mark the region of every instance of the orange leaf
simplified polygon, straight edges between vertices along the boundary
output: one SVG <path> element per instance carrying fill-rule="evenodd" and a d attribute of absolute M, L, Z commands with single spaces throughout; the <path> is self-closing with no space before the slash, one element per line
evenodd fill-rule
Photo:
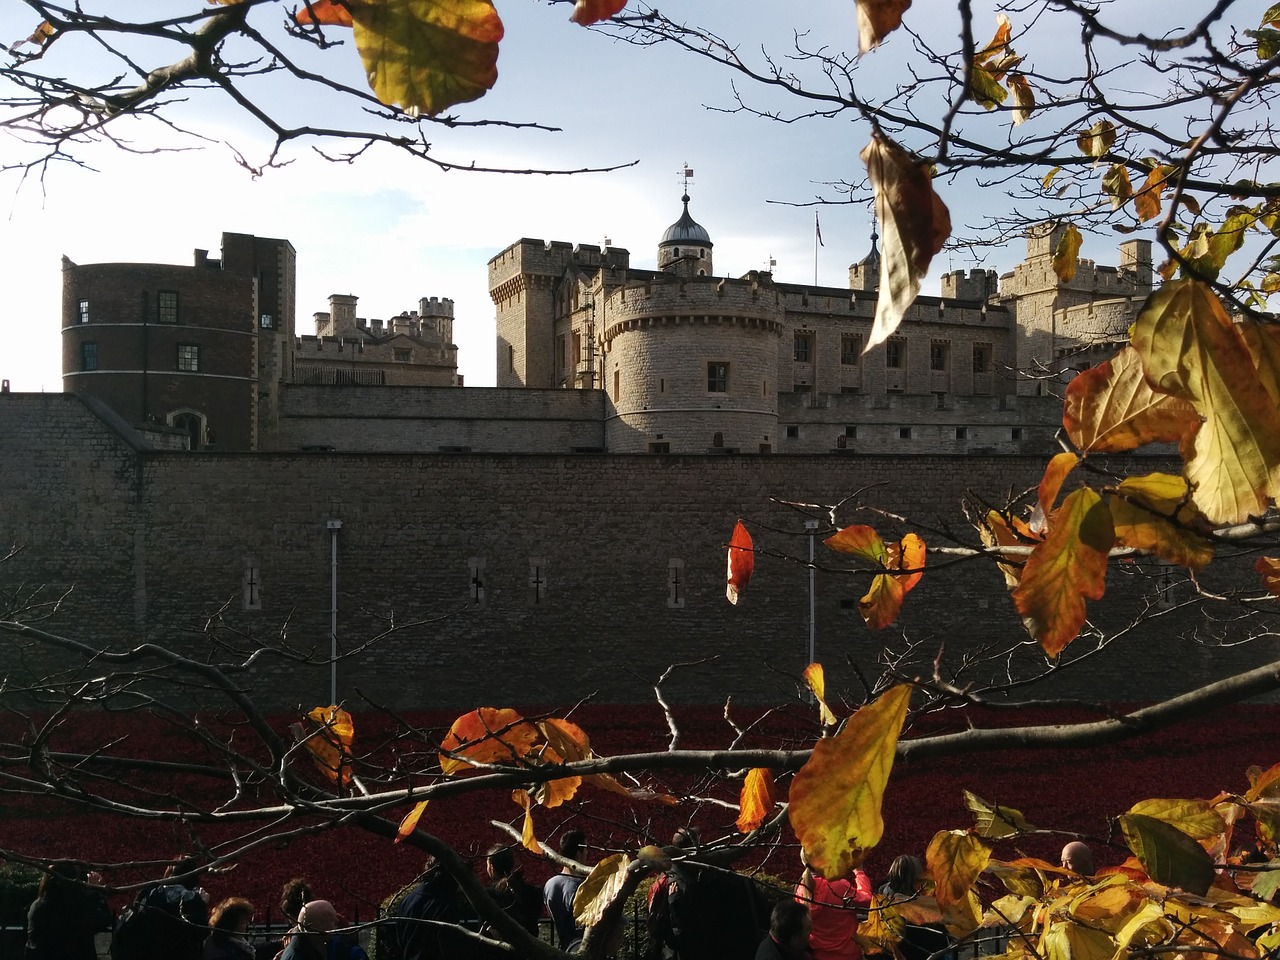
<path fill-rule="evenodd" d="M 813 693 L 820 709 L 820 721 L 825 726 L 834 726 L 838 720 L 825 702 L 825 677 L 823 668 L 820 663 L 815 662 L 809 664 L 803 672 L 803 677 Z"/>
<path fill-rule="evenodd" d="M 27 39 L 14 42 L 11 46 L 12 50 L 24 44 L 30 44 L 39 47 L 45 46 L 48 42 L 57 32 L 55 27 L 48 21 L 42 21 Z"/>
<path fill-rule="evenodd" d="M 540 755 L 543 762 L 555 764 L 578 761 L 590 758 L 592 754 L 588 737 L 582 729 L 568 720 L 549 718 L 537 724 L 547 744 Z M 536 800 L 545 807 L 553 808 L 573 798 L 582 782 L 582 777 L 574 775 L 555 779 L 541 784 L 537 787 Z"/>
<path fill-rule="evenodd" d="M 1069 224 L 1059 241 L 1053 253 L 1052 263 L 1056 276 L 1064 283 L 1068 283 L 1074 278 L 1078 263 L 1078 255 L 1082 242 L 1082 236 L 1074 224 Z"/>
<path fill-rule="evenodd" d="M 897 578 L 902 583 L 904 595 L 915 587 L 922 578 L 927 554 L 926 545 L 922 538 L 914 533 L 907 533 L 899 543 L 889 545 L 889 565 L 891 569 L 916 571 Z"/>
<path fill-rule="evenodd" d="M 1034 93 L 1025 77 L 1020 74 L 1011 74 L 1008 79 L 1008 87 L 1013 96 L 1015 105 L 1012 114 L 1012 119 L 1015 126 L 1025 122 L 1035 110 L 1036 104 Z"/>
<path fill-rule="evenodd" d="M 935 835 L 929 844 L 926 853 L 926 862 L 929 874 L 935 882 L 935 896 L 939 907 L 945 908 L 965 897 L 978 877 L 986 867 L 990 859 L 991 849 L 978 837 L 964 831 L 942 831 Z"/>
<path fill-rule="evenodd" d="M 949 211 L 932 187 L 929 165 L 918 161 L 900 146 L 882 135 L 876 135 L 861 153 L 875 197 L 875 212 L 881 227 L 883 244 L 879 291 L 873 328 L 867 342 L 867 350 L 884 342 L 897 328 L 919 292 L 921 280 L 927 271 L 932 259 L 942 248 L 952 231 Z"/>
<path fill-rule="evenodd" d="M 1042 536 L 1052 515 L 1061 487 L 1067 476 L 1078 463 L 1078 458 L 1074 453 L 1064 452 L 1054 456 L 1047 467 L 1038 488 L 1038 516 L 1034 517 L 1030 529 L 1035 533 Z"/>
<path fill-rule="evenodd" d="M 856 7 L 859 35 L 859 56 L 877 47 L 883 38 L 901 25 L 902 16 L 911 5 L 911 0 L 857 0 Z"/>
<path fill-rule="evenodd" d="M 575 7 L 570 17 L 570 21 L 584 26 L 591 25 L 599 21 L 613 16 L 625 8 L 627 0 L 576 0 Z"/>
<path fill-rule="evenodd" d="M 1200 426 L 1200 418 L 1190 403 L 1153 390 L 1145 380 L 1141 357 L 1132 347 L 1126 347 L 1113 358 L 1082 373 L 1071 381 L 1066 390 L 1063 424 L 1072 442 L 1085 453 L 1126 451 L 1148 443 L 1183 441 Z"/>
<path fill-rule="evenodd" d="M 428 800 L 422 800 L 416 804 L 408 814 L 404 817 L 399 826 L 395 842 L 399 843 L 414 831 L 429 802 Z"/>
<path fill-rule="evenodd" d="M 532 800 L 526 791 L 518 789 L 512 792 L 512 800 L 524 808 L 524 818 L 522 834 L 522 845 L 531 852 L 539 856 L 544 852 L 536 837 L 532 817 Z"/>
<path fill-rule="evenodd" d="M 1107 120 L 1099 120 L 1090 128 L 1077 135 L 1077 145 L 1083 154 L 1095 158 L 1100 158 L 1106 154 L 1114 144 L 1116 137 L 1114 124 Z"/>
<path fill-rule="evenodd" d="M 1119 484 L 1109 504 L 1117 542 L 1126 546 L 1150 552 L 1170 562 L 1195 569 L 1204 568 L 1214 557 L 1214 545 L 1201 534 L 1211 528 L 1207 521 L 1191 502 L 1191 490 L 1183 476 L 1158 473 L 1128 478 Z"/>
<path fill-rule="evenodd" d="M 811 864 L 826 877 L 843 877 L 881 840 L 884 825 L 881 812 L 883 796 L 895 757 L 897 741 L 909 706 L 911 685 L 898 685 L 874 702 L 857 710 L 837 735 L 819 740 L 806 764 L 795 774 L 790 791 L 789 820 Z"/>
<path fill-rule="evenodd" d="M 1135 211 L 1140 222 L 1146 222 L 1158 216 L 1162 208 L 1162 192 L 1173 169 L 1166 165 L 1157 165 L 1149 173 L 1147 177 L 1134 196 Z"/>
<path fill-rule="evenodd" d="M 827 546 L 839 552 L 848 553 L 875 564 L 888 571 L 911 570 L 916 571 L 901 577 L 887 572 L 873 577 L 867 593 L 859 602 L 859 611 L 868 627 L 873 630 L 888 626 L 896 620 L 905 596 L 921 579 L 926 554 L 925 542 L 915 533 L 906 534 L 901 542 L 886 546 L 872 527 L 862 525 L 850 525 L 824 541 Z"/>
<path fill-rule="evenodd" d="M 1131 342 L 1142 358 L 1148 382 L 1156 390 L 1190 402 L 1205 422 L 1184 448 L 1185 475 L 1193 488 L 1193 501 L 1212 523 L 1238 523 L 1267 512 L 1271 498 L 1280 495 L 1280 409 L 1267 387 L 1246 338 L 1208 286 L 1197 280 L 1180 280 L 1166 284 L 1149 296 L 1132 328 Z"/>
<path fill-rule="evenodd" d="M 727 577 L 726 596 L 731 604 L 737 604 L 739 597 L 739 591 L 747 585 L 753 573 L 754 567 L 754 548 L 751 536 L 742 522 L 737 521 L 727 550 Z"/>
<path fill-rule="evenodd" d="M 985 547 L 1027 546 L 1027 543 L 1012 530 L 1004 517 L 992 509 L 978 526 L 978 530 Z M 1011 591 L 1017 586 L 1025 560 L 1020 557 L 999 560 L 998 565 L 1005 577 L 1007 589 Z"/>
<path fill-rule="evenodd" d="M 657 802 L 670 806 L 676 806 L 679 802 L 675 797 L 645 788 L 625 786 L 610 774 L 593 774 L 582 777 L 585 783 L 635 800 L 647 802 L 652 801 Z"/>
<path fill-rule="evenodd" d="M 1086 487 L 1073 491 L 1054 515 L 1046 540 L 1035 547 L 1023 568 L 1019 583 L 1013 592 L 1013 599 L 1029 630 L 1050 657 L 1056 657 L 1078 634 L 1086 618 L 1085 599 L 1099 599 L 1104 593 L 1107 558 L 1114 541 L 1112 518 L 1096 492 Z"/>
<path fill-rule="evenodd" d="M 1280 597 L 1280 558 L 1266 557 L 1259 557 L 1255 565 L 1255 569 L 1261 576 L 1264 587 L 1275 596 Z"/>
<path fill-rule="evenodd" d="M 776 789 L 772 772 L 764 768 L 752 768 L 746 776 L 740 794 L 740 812 L 736 822 L 739 832 L 746 834 L 760 827 L 776 806 Z"/>
<path fill-rule="evenodd" d="M 353 27 L 353 22 L 351 13 L 344 0 L 310 0 L 309 5 L 305 4 L 297 10 L 294 16 L 295 22 L 301 25 L 318 24 L 348 27 Z"/>
<path fill-rule="evenodd" d="M 465 714 L 456 719 L 443 740 L 440 761 L 443 773 L 450 775 L 472 764 L 511 763 L 526 756 L 539 739 L 538 730 L 512 709 L 499 709 L 484 707 Z"/>
<path fill-rule="evenodd" d="M 889 561 L 888 551 L 878 534 L 872 527 L 864 525 L 851 525 L 842 529 L 824 541 L 825 545 L 835 551 L 854 555 L 882 567 L 886 566 Z"/>
<path fill-rule="evenodd" d="M 352 719 L 348 712 L 337 706 L 312 708 L 307 717 L 320 725 L 322 729 L 306 739 L 306 745 L 317 768 L 329 779 L 346 787 L 350 782 L 352 775 L 352 756 L 351 749 L 354 737 Z"/>
<path fill-rule="evenodd" d="M 505 29 L 490 0 L 360 0 L 351 4 L 355 40 L 372 90 L 381 102 L 434 116 L 454 105 L 481 98 L 497 81 L 498 45 Z"/>

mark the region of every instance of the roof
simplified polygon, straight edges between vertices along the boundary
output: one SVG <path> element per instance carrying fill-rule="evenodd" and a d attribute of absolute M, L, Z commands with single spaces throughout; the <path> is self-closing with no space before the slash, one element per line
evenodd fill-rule
<path fill-rule="evenodd" d="M 671 243 L 696 243 L 708 246 L 712 245 L 708 231 L 691 217 L 688 208 L 690 197 L 686 193 L 682 198 L 684 209 L 680 219 L 665 230 L 659 246 Z"/>

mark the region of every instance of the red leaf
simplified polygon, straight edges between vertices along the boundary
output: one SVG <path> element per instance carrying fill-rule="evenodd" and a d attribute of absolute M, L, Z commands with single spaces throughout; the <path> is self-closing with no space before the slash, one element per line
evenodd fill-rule
<path fill-rule="evenodd" d="M 751 536 L 741 521 L 737 521 L 728 547 L 726 596 L 731 604 L 737 604 L 740 590 L 748 584 L 754 569 L 754 548 Z"/>

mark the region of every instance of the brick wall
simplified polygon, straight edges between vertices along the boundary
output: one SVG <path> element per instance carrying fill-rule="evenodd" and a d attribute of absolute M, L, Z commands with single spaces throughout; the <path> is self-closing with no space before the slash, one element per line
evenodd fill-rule
<path fill-rule="evenodd" d="M 994 498 L 1035 485 L 1042 457 L 584 456 L 137 453 L 73 396 L 8 395 L 0 403 L 0 537 L 31 545 L 0 576 L 72 592 L 46 626 L 90 641 L 121 645 L 149 636 L 194 652 L 210 649 L 199 629 L 223 604 L 227 623 L 253 636 L 276 637 L 285 623 L 288 643 L 299 652 L 328 650 L 331 518 L 344 521 L 339 536 L 339 636 L 345 650 L 383 631 L 392 620 L 402 628 L 339 667 L 340 695 L 355 703 L 359 694 L 399 707 L 568 703 L 594 693 L 602 702 L 646 701 L 653 679 L 672 662 L 718 659 L 675 672 L 666 692 L 678 702 L 775 701 L 792 693 L 807 639 L 807 572 L 794 558 L 808 553 L 800 514 L 780 500 L 830 504 L 861 491 L 840 513 L 841 522 L 870 519 L 854 507 L 877 506 L 902 512 L 933 528 L 950 523 L 967 542 L 957 505 L 967 489 Z M 875 675 L 882 645 L 906 652 L 903 633 L 922 644 L 913 657 L 924 670 L 938 649 L 1003 651 L 1023 669 L 1044 669 L 1043 659 L 1022 634 L 997 570 L 976 562 L 927 576 L 908 600 L 900 626 L 871 635 L 852 606 L 866 585 L 819 545 L 817 648 L 833 689 L 859 689 L 855 671 Z M 1084 663 L 1059 669 L 1047 689 L 1062 697 L 1087 692 L 1123 699 L 1147 699 L 1277 652 L 1276 640 L 1214 652 L 1184 644 L 1160 621 Z M 312 706 L 328 699 L 328 670 L 266 658 L 241 678 L 267 704 Z M 723 600 L 724 542 L 739 515 L 754 529 L 761 552 L 755 578 L 737 608 Z M 1112 602 L 1090 608 L 1104 622 L 1121 623 L 1139 609 L 1131 564 L 1114 578 Z M 242 611 L 244 575 L 253 565 L 263 597 L 261 612 Z M 669 561 L 680 559 L 683 606 L 669 606 Z M 483 560 L 484 603 L 470 603 L 471 560 Z M 546 590 L 535 603 L 530 566 L 536 559 Z"/>

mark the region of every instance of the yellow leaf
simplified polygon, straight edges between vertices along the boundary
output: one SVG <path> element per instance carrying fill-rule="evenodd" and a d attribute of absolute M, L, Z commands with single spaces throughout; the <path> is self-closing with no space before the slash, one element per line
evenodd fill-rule
<path fill-rule="evenodd" d="M 1187 271 L 1195 276 L 1211 280 L 1216 279 L 1227 259 L 1243 245 L 1245 235 L 1257 221 L 1257 214 L 1246 208 L 1238 207 L 1233 209 L 1220 227 L 1211 233 L 1202 232 L 1199 236 Z"/>
<path fill-rule="evenodd" d="M 1086 453 L 1106 453 L 1126 451 L 1153 442 L 1182 442 L 1200 426 L 1200 417 L 1189 402 L 1152 390 L 1145 378 L 1141 357 L 1132 347 L 1125 347 L 1114 358 L 1085 371 L 1071 381 L 1066 390 L 1063 423 L 1068 435 L 1077 448 Z"/>
<path fill-rule="evenodd" d="M 986 871 L 995 876 L 1010 893 L 1022 897 L 1030 897 L 1038 900 L 1044 894 L 1045 886 L 1043 879 L 1045 869 L 1051 866 L 1043 861 L 1013 861 L 1005 863 L 995 860 L 990 860 Z"/>
<path fill-rule="evenodd" d="M 1104 175 L 1102 181 L 1104 189 L 1110 198 L 1112 209 L 1117 209 L 1132 197 L 1132 189 L 1127 170 L 1123 164 L 1116 163 L 1112 165 Z"/>
<path fill-rule="evenodd" d="M 753 768 L 747 774 L 740 792 L 739 813 L 736 823 L 738 831 L 745 834 L 758 829 L 773 811 L 777 803 L 774 779 L 771 771 L 765 768 Z"/>
<path fill-rule="evenodd" d="M 1021 812 L 1013 808 L 989 803 L 966 789 L 964 795 L 966 807 L 975 815 L 975 828 L 979 836 L 992 839 L 998 839 L 1032 831 L 1036 829 L 1026 822 Z"/>
<path fill-rule="evenodd" d="M 1050 924 L 1042 941 L 1041 952 L 1047 960 L 1112 960 L 1116 947 L 1108 934 L 1068 921 L 1058 921 Z"/>
<path fill-rule="evenodd" d="M 1174 932 L 1173 925 L 1165 915 L 1163 908 L 1159 903 L 1148 900 L 1139 910 L 1130 917 L 1115 937 L 1118 957 L 1126 957 L 1129 945 L 1137 939 L 1140 944 L 1165 941 L 1171 938 Z"/>
<path fill-rule="evenodd" d="M 626 5 L 627 0 L 576 0 L 575 8 L 570 17 L 570 21 L 583 26 L 589 26 L 599 21 L 613 16 L 621 11 Z"/>
<path fill-rule="evenodd" d="M 925 859 L 929 874 L 935 882 L 935 896 L 939 906 L 944 909 L 962 899 L 985 868 L 990 858 L 991 849 L 977 836 L 963 831 L 941 831 L 934 836 L 928 846 Z"/>
<path fill-rule="evenodd" d="M 1280 406 L 1280 323 L 1265 323 L 1246 320 L 1236 324 L 1248 347 L 1261 383 L 1276 403 Z"/>
<path fill-rule="evenodd" d="M 1127 478 L 1118 485 L 1115 496 L 1109 502 L 1117 542 L 1125 546 L 1149 552 L 1172 563 L 1198 570 L 1207 565 L 1214 556 L 1214 545 L 1196 530 L 1208 531 L 1210 524 L 1190 501 L 1190 489 L 1185 478 L 1175 475 L 1158 473 L 1139 477 Z"/>
<path fill-rule="evenodd" d="M 335 705 L 312 708 L 307 717 L 323 728 L 305 741 L 316 767 L 329 779 L 346 787 L 352 779 L 352 747 L 354 736 L 352 718 L 347 711 Z"/>
<path fill-rule="evenodd" d="M 1052 265 L 1056 275 L 1064 283 L 1068 283 L 1074 278 L 1078 264 L 1078 255 L 1082 242 L 1082 236 L 1074 224 L 1069 224 L 1059 241 L 1053 253 Z"/>
<path fill-rule="evenodd" d="M 1167 283 L 1149 297 L 1132 329 L 1131 342 L 1142 358 L 1148 382 L 1156 390 L 1190 402 L 1205 421 L 1189 445 L 1184 473 L 1193 488 L 1193 501 L 1211 523 L 1238 523 L 1267 512 L 1269 499 L 1280 493 L 1280 410 L 1261 381 L 1244 337 L 1207 286 L 1193 279 Z"/>
<path fill-rule="evenodd" d="M 1146 222 L 1158 216 L 1162 208 L 1162 192 L 1174 168 L 1165 165 L 1156 165 L 1149 173 L 1142 185 L 1135 194 L 1134 201 L 1135 211 L 1140 222 Z"/>
<path fill-rule="evenodd" d="M 989 68 L 985 64 L 974 63 L 970 73 L 970 91 L 976 101 L 986 109 L 990 110 L 1003 103 L 1008 98 L 1008 93 Z"/>
<path fill-rule="evenodd" d="M 1036 103 L 1033 91 L 1025 77 L 1020 74 L 1010 74 L 1008 81 L 1009 89 L 1013 96 L 1015 107 L 1012 113 L 1013 123 L 1016 127 L 1028 120 L 1035 109 Z M 1043 180 L 1043 185 L 1047 188 L 1052 178 L 1052 172 Z"/>
<path fill-rule="evenodd" d="M 811 690 L 819 706 L 820 720 L 823 726 L 834 726 L 837 722 L 837 718 L 830 709 L 825 699 L 825 676 L 822 664 L 814 662 L 809 664 L 803 672 L 803 677 Z"/>
<path fill-rule="evenodd" d="M 521 789 L 517 789 L 512 792 L 512 800 L 524 809 L 524 816 L 522 834 L 522 845 L 533 854 L 540 855 L 544 852 L 536 837 L 532 816 L 532 809 L 533 803 L 532 799 L 526 791 Z"/>
<path fill-rule="evenodd" d="M 352 0 L 350 8 L 354 22 L 354 37 L 372 89 L 381 102 L 434 116 L 457 104 L 480 98 L 496 83 L 498 47 L 504 27 L 490 0 Z"/>
<path fill-rule="evenodd" d="M 961 899 L 947 907 L 943 912 L 941 919 L 947 931 L 953 938 L 958 940 L 966 938 L 981 925 L 983 913 L 982 904 L 971 889 Z"/>
<path fill-rule="evenodd" d="M 1055 514 L 1046 540 L 1034 548 L 1023 569 L 1019 584 L 1013 593 L 1016 608 L 1028 623 L 1030 631 L 1049 657 L 1056 657 L 1078 634 L 1086 618 L 1085 599 L 1100 599 L 1104 592 L 1107 557 L 1115 541 L 1111 517 L 1095 491 L 1085 486 L 1070 493 Z"/>
<path fill-rule="evenodd" d="M 884 827 L 881 811 L 883 795 L 893 763 L 898 737 L 905 719 L 912 689 L 910 685 L 900 685 L 889 690 L 877 701 L 858 710 L 837 735 L 818 741 L 808 762 L 795 774 L 790 791 L 790 822 L 810 862 L 826 877 L 844 877 L 880 840 Z"/>
<path fill-rule="evenodd" d="M 1030 896 L 1022 896 L 1014 894 L 1007 894 L 994 900 L 988 912 L 983 918 L 983 927 L 997 927 L 1018 926 L 1029 911 L 1033 911 L 1038 905 L 1037 899 Z"/>
<path fill-rule="evenodd" d="M 877 134 L 859 155 L 866 166 L 875 198 L 875 212 L 881 226 L 883 243 L 879 293 L 873 327 L 867 343 L 869 349 L 885 341 L 896 329 L 919 292 L 920 284 L 933 258 L 942 248 L 951 232 L 950 213 L 932 187 L 928 165 L 920 163 L 893 141 Z"/>
<path fill-rule="evenodd" d="M 864 525 L 851 525 L 841 529 L 824 541 L 825 545 L 832 550 L 853 555 L 883 567 L 888 565 L 889 557 L 888 551 L 878 534 L 872 527 Z"/>
<path fill-rule="evenodd" d="M 921 579 L 926 553 L 925 542 L 915 533 L 907 533 L 901 542 L 889 545 L 887 549 L 888 557 L 885 564 L 887 570 L 910 570 L 914 572 L 903 575 L 889 573 L 879 574 L 873 578 L 868 593 L 859 600 L 859 611 L 868 627 L 873 630 L 880 629 L 893 623 L 897 618 L 906 595 Z"/>
<path fill-rule="evenodd" d="M 411 811 L 403 818 L 399 826 L 395 842 L 400 842 L 414 831 L 429 802 L 427 799 L 415 804 Z"/>
<path fill-rule="evenodd" d="M 857 0 L 856 9 L 859 34 L 859 56 L 877 47 L 886 36 L 901 25 L 902 16 L 911 5 L 911 0 Z"/>
<path fill-rule="evenodd" d="M 1171 825 L 1194 839 L 1200 840 L 1212 838 L 1222 833 L 1226 828 L 1226 823 L 1220 815 L 1215 812 L 1208 801 L 1200 800 L 1152 799 L 1138 802 L 1127 812 L 1155 818 Z"/>
<path fill-rule="evenodd" d="M 630 861 L 626 854 L 618 853 L 606 857 L 599 861 L 577 890 L 573 903 L 573 914 L 576 925 L 584 927 L 594 926 L 600 919 L 604 910 L 615 897 L 625 882 Z"/>
<path fill-rule="evenodd" d="M 1057 174 L 1062 170 L 1062 166 L 1055 166 L 1042 178 L 1042 188 L 1046 190 L 1050 187 Z"/>
<path fill-rule="evenodd" d="M 992 509 L 978 526 L 978 530 L 984 545 L 988 548 L 1014 546 L 1026 546 L 1027 542 L 1018 537 L 999 513 Z M 1022 558 L 1011 558 L 1006 560 L 999 560 L 998 565 L 1005 578 L 1007 588 L 1011 591 L 1016 587 L 1019 581 L 1022 567 L 1025 562 Z"/>
<path fill-rule="evenodd" d="M 860 921 L 855 935 L 859 941 L 869 941 L 879 946 L 883 950 L 890 950 L 891 946 L 900 942 L 905 931 L 905 923 L 893 904 L 894 896 L 884 897 L 874 894 L 867 910 L 867 919 Z"/>
<path fill-rule="evenodd" d="M 1259 557 L 1255 565 L 1255 570 L 1260 574 L 1264 587 L 1274 596 L 1280 597 L 1280 558 L 1266 557 Z"/>
<path fill-rule="evenodd" d="M 1099 158 L 1105 155 L 1114 144 L 1116 138 L 1114 125 L 1109 120 L 1099 120 L 1090 128 L 1077 136 L 1077 144 L 1082 153 L 1094 158 Z"/>

